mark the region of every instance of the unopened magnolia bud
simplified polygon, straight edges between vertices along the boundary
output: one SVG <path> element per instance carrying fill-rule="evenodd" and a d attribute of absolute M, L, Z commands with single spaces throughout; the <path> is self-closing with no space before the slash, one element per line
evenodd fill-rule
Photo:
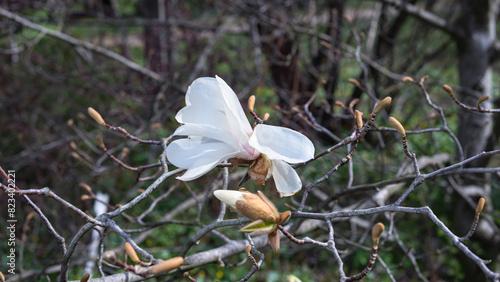
<path fill-rule="evenodd" d="M 353 78 L 349 78 L 347 81 L 352 84 L 359 88 L 361 88 L 361 86 L 358 80 L 357 80 Z"/>
<path fill-rule="evenodd" d="M 263 121 L 267 121 L 269 119 L 270 115 L 269 113 L 265 113 L 263 117 Z"/>
<path fill-rule="evenodd" d="M 406 133 L 404 128 L 398 120 L 393 117 L 389 117 L 389 121 L 394 128 L 403 136 L 406 136 Z"/>
<path fill-rule="evenodd" d="M 85 194 L 81 196 L 81 200 L 84 201 L 92 199 L 92 197 L 88 195 Z"/>
<path fill-rule="evenodd" d="M 0 281 L 5 282 L 5 277 L 1 271 L 0 274 Z"/>
<path fill-rule="evenodd" d="M 353 108 L 359 101 L 359 99 L 357 98 L 353 99 L 349 104 L 349 108 Z"/>
<path fill-rule="evenodd" d="M 422 83 L 425 82 L 429 77 L 430 76 L 426 75 L 424 76 L 420 79 L 421 84 Z"/>
<path fill-rule="evenodd" d="M 104 120 L 100 114 L 95 110 L 91 107 L 89 107 L 88 110 L 88 114 L 98 123 L 102 125 L 104 125 L 106 124 Z"/>
<path fill-rule="evenodd" d="M 248 245 L 245 250 L 245 253 L 248 255 L 246 256 L 250 256 L 250 253 L 252 249 L 251 245 Z"/>
<path fill-rule="evenodd" d="M 406 76 L 402 78 L 401 81 L 404 82 L 414 82 L 413 78 L 409 77 L 410 76 Z"/>
<path fill-rule="evenodd" d="M 336 101 L 334 104 L 334 105 L 339 106 L 343 108 L 345 108 L 345 105 L 341 102 L 340 101 Z"/>
<path fill-rule="evenodd" d="M 77 150 L 78 148 L 75 142 L 71 141 L 73 142 L 70 142 L 70 146 L 73 150 Z"/>
<path fill-rule="evenodd" d="M 132 246 L 129 242 L 125 242 L 124 247 L 125 251 L 130 258 L 134 263 L 139 263 L 140 261 L 140 260 L 136 252 Z"/>
<path fill-rule="evenodd" d="M 283 212 L 280 216 L 278 220 L 278 224 L 282 225 L 286 223 L 289 219 L 291 217 L 291 213 L 290 211 L 286 211 L 284 212 Z"/>
<path fill-rule="evenodd" d="M 168 271 L 176 268 L 182 265 L 184 261 L 183 257 L 174 257 L 176 258 L 169 259 L 159 263 L 153 266 L 149 271 L 149 273 L 154 274 L 156 274 Z"/>
<path fill-rule="evenodd" d="M 477 108 L 480 108 L 480 104 L 489 99 L 490 97 L 486 95 L 484 96 L 482 96 L 478 99 L 477 104 Z"/>
<path fill-rule="evenodd" d="M 255 99 L 256 99 L 254 95 L 253 95 L 249 97 L 248 102 L 248 107 L 249 111 L 253 112 L 254 111 Z"/>
<path fill-rule="evenodd" d="M 451 96 L 453 96 L 453 90 L 449 85 L 445 84 L 441 87 Z"/>
<path fill-rule="evenodd" d="M 89 280 L 90 276 L 90 275 L 89 273 L 85 273 L 82 277 L 80 281 L 81 282 L 87 282 Z"/>
<path fill-rule="evenodd" d="M 74 121 L 71 119 L 70 119 L 66 122 L 67 126 L 71 127 L 72 125 L 73 127 Z"/>
<path fill-rule="evenodd" d="M 374 108 L 373 112 L 374 114 L 378 114 L 381 110 L 390 104 L 392 100 L 391 97 L 387 97 L 382 100 L 378 102 Z"/>
<path fill-rule="evenodd" d="M 374 244 L 378 244 L 379 239 L 381 236 L 385 228 L 384 224 L 380 222 L 373 227 L 372 232 L 372 239 L 374 243 Z"/>
<path fill-rule="evenodd" d="M 478 201 L 476 209 L 476 213 L 478 213 L 482 212 L 483 209 L 485 204 L 485 200 L 482 196 Z"/>
<path fill-rule="evenodd" d="M 98 144 L 98 146 L 102 149 L 106 148 L 105 147 L 105 146 L 102 139 L 99 135 L 96 136 L 96 140 Z"/>
<path fill-rule="evenodd" d="M 127 158 L 125 157 L 129 154 L 130 150 L 128 147 L 124 147 L 122 150 L 120 157 L 122 159 Z"/>
<path fill-rule="evenodd" d="M 357 124 L 358 128 L 362 128 L 363 124 L 363 122 L 362 117 L 363 113 L 357 110 L 356 109 L 354 113 L 355 116 L 355 120 Z"/>

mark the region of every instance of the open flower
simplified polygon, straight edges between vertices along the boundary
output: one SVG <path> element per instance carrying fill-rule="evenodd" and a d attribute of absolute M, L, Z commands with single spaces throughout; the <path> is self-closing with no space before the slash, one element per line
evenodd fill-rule
<path fill-rule="evenodd" d="M 314 157 L 314 146 L 310 140 L 302 134 L 291 129 L 263 124 L 259 124 L 253 129 L 248 121 L 237 97 L 233 90 L 220 78 L 216 76 L 215 78 L 200 78 L 194 81 L 188 89 L 186 96 L 186 106 L 177 113 L 176 120 L 182 124 L 173 134 L 179 136 L 188 136 L 188 138 L 173 141 L 167 148 L 167 157 L 170 162 L 178 167 L 188 169 L 179 179 L 186 181 L 193 180 L 205 174 L 225 159 L 238 158 L 245 160 L 257 160 L 261 155 L 265 155 L 268 161 L 264 166 L 264 172 L 268 171 L 265 176 L 272 175 L 280 196 L 291 196 L 300 190 L 302 186 L 301 180 L 295 171 L 289 164 L 303 162 Z"/>
<path fill-rule="evenodd" d="M 254 235 L 258 235 L 267 234 L 272 248 L 276 253 L 279 249 L 280 245 L 280 238 L 277 231 L 278 225 L 284 224 L 290 217 L 290 211 L 286 211 L 280 215 L 276 207 L 264 194 L 259 191 L 255 194 L 242 190 L 238 191 L 230 190 L 217 190 L 213 193 L 219 200 L 225 203 L 235 210 L 239 212 L 253 221 L 241 228 L 240 231 Z"/>

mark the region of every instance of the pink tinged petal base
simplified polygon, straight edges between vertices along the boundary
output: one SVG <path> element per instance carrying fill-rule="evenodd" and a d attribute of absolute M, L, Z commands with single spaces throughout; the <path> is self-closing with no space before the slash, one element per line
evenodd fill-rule
<path fill-rule="evenodd" d="M 255 127 L 254 131 L 249 140 L 249 144 L 260 152 L 265 154 L 272 160 L 282 160 L 291 163 L 297 163 L 306 161 L 314 157 L 314 145 L 306 136 L 296 131 L 287 128 L 262 124 L 260 124 Z"/>
<path fill-rule="evenodd" d="M 187 169 L 183 176 L 177 177 L 178 180 L 188 181 L 196 179 L 207 173 L 209 171 L 222 161 L 235 156 L 239 152 L 235 152 L 233 148 L 227 144 L 216 140 L 198 137 L 190 137 L 192 138 L 176 140 L 167 146 L 167 159 L 173 164 L 178 167 Z"/>
<path fill-rule="evenodd" d="M 290 165 L 283 161 L 279 160 L 272 160 L 271 172 L 277 189 L 281 197 L 286 197 L 291 196 L 300 191 L 302 187 L 302 183 L 299 176 L 296 172 Z"/>

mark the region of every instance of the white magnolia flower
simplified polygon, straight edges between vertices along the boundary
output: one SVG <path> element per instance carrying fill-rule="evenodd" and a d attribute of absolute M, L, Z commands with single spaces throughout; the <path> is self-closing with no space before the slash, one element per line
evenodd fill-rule
<path fill-rule="evenodd" d="M 188 89 L 186 96 L 186 107 L 180 110 L 176 116 L 176 120 L 182 124 L 173 134 L 179 136 L 188 136 L 188 138 L 173 141 L 167 148 L 167 159 L 177 167 L 188 169 L 183 175 L 176 178 L 186 181 L 193 180 L 205 174 L 224 160 L 237 157 L 246 160 L 255 160 L 262 154 L 266 154 L 271 163 L 269 170 L 273 177 L 280 196 L 291 196 L 300 190 L 302 186 L 301 180 L 295 171 L 288 163 L 297 163 L 306 161 L 314 157 L 314 146 L 310 140 L 302 134 L 287 128 L 262 124 L 257 125 L 253 130 L 248 120 L 235 93 L 221 78 L 216 76 L 215 78 L 200 78 L 194 81 Z"/>

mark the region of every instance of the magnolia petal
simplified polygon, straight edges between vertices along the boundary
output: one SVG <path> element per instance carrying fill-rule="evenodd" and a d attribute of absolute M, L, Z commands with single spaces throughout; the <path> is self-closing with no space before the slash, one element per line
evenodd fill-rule
<path fill-rule="evenodd" d="M 186 106 L 195 105 L 200 105 L 215 111 L 225 111 L 224 100 L 220 89 L 219 82 L 215 78 L 207 77 L 203 77 L 195 80 L 188 88 L 185 99 L 186 103 Z M 181 120 L 177 119 L 180 123 L 184 123 L 182 120 L 182 116 L 180 116 Z"/>
<path fill-rule="evenodd" d="M 187 124 L 202 124 L 209 125 L 218 128 L 230 133 L 230 128 L 228 124 L 228 121 L 224 113 L 207 106 L 208 105 L 190 105 L 183 108 L 177 113 L 176 118 L 180 123 Z"/>
<path fill-rule="evenodd" d="M 280 194 L 280 197 L 286 197 L 291 196 L 300 191 L 302 187 L 302 183 L 298 175 L 294 169 L 290 165 L 283 161 L 279 160 L 273 160 L 272 163 L 271 172 L 277 189 Z"/>
<path fill-rule="evenodd" d="M 233 148 L 233 150 L 238 151 L 240 150 L 240 144 L 227 132 L 219 128 L 215 127 L 205 124 L 186 124 L 181 126 L 175 131 L 173 135 L 180 136 L 195 136 L 204 137 L 220 141 L 227 144 Z"/>
<path fill-rule="evenodd" d="M 287 128 L 262 124 L 260 124 L 255 127 L 254 131 L 249 140 L 249 144 L 257 150 L 267 155 L 271 160 L 283 160 L 289 163 L 297 163 L 306 161 L 314 157 L 314 145 L 306 136 L 296 131 Z"/>
<path fill-rule="evenodd" d="M 232 124 L 239 127 L 233 127 L 231 132 L 236 132 L 236 130 L 243 132 L 248 138 L 252 132 L 252 128 L 244 112 L 239 100 L 235 93 L 227 84 L 222 78 L 216 76 L 216 80 L 218 81 L 224 101 L 228 108 L 227 108 L 233 117 L 237 124 Z"/>
<path fill-rule="evenodd" d="M 236 203 L 238 200 L 242 201 L 246 201 L 242 194 L 244 192 L 233 190 L 217 190 L 213 192 L 216 197 L 221 201 L 225 203 L 234 209 L 236 209 Z"/>
<path fill-rule="evenodd" d="M 196 137 L 186 139 L 182 139 L 174 141 L 167 147 L 167 159 L 173 164 L 178 167 L 188 169 L 182 176 L 176 178 L 185 181 L 193 180 L 208 172 L 223 160 L 233 157 L 237 154 L 232 147 L 225 143 L 216 140 Z"/>

